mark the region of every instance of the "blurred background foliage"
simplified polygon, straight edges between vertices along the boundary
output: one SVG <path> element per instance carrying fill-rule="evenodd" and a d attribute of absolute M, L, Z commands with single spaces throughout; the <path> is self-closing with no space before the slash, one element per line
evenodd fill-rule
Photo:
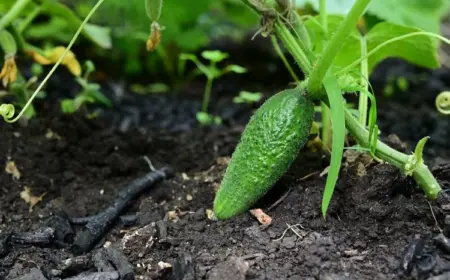
<path fill-rule="evenodd" d="M 110 69 L 125 76 L 141 75 L 145 73 L 162 73 L 173 81 L 182 78 L 178 72 L 179 64 L 179 54 L 184 53 L 197 53 L 215 40 L 223 38 L 239 42 L 249 33 L 257 30 L 259 21 L 256 15 L 242 4 L 242 0 L 165 0 L 160 24 L 166 28 L 163 32 L 161 46 L 156 49 L 156 53 L 148 53 L 144 47 L 150 33 L 150 23 L 145 11 L 144 0 L 106 0 L 84 32 L 84 38 L 92 42 L 81 41 L 75 47 L 75 53 L 83 58 L 90 59 L 97 63 L 99 60 Z M 23 33 L 25 39 L 42 48 L 63 44 L 67 44 L 83 19 L 98 0 L 35 0 L 23 12 L 18 24 L 32 20 Z M 448 11 L 450 0 L 373 0 L 366 17 L 366 23 L 371 26 L 382 20 L 416 27 L 429 31 L 439 33 L 440 20 Z M 355 0 L 327 0 L 328 11 L 333 14 L 345 14 Z M 300 14 L 313 14 L 317 12 L 318 0 L 297 0 L 296 4 Z M 0 0 L 0 16 L 8 10 L 16 0 Z"/>

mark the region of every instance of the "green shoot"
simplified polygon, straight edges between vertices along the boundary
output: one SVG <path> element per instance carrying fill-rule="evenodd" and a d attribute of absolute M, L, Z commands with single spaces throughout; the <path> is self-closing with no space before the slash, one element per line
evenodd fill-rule
<path fill-rule="evenodd" d="M 258 102 L 262 99 L 263 95 L 263 94 L 259 92 L 255 92 L 241 91 L 239 94 L 239 96 L 234 97 L 233 100 L 234 103 L 245 103 L 250 104 Z"/>
<path fill-rule="evenodd" d="M 212 89 L 213 82 L 217 79 L 228 73 L 232 72 L 240 74 L 247 71 L 244 67 L 237 65 L 229 65 L 222 69 L 217 66 L 218 63 L 228 58 L 228 54 L 217 50 L 213 51 L 203 51 L 201 55 L 205 59 L 209 61 L 208 65 L 203 64 L 195 55 L 191 54 L 181 54 L 179 59 L 186 61 L 192 61 L 196 66 L 199 71 L 204 74 L 207 79 L 202 105 L 201 112 L 203 114 L 197 114 L 197 118 L 200 123 L 205 124 L 211 124 L 215 118 L 210 116 L 209 117 L 205 117 L 208 113 L 208 107 Z M 213 122 L 217 123 L 216 121 Z"/>
<path fill-rule="evenodd" d="M 86 70 L 83 76 L 76 79 L 82 88 L 81 92 L 73 99 L 66 99 L 62 100 L 61 104 L 61 108 L 64 113 L 70 114 L 75 112 L 81 107 L 86 104 L 99 103 L 107 107 L 112 107 L 112 103 L 107 97 L 103 95 L 100 90 L 101 88 L 99 84 L 94 83 L 90 83 L 88 80 L 89 76 L 95 71 L 95 66 L 90 60 L 85 63 Z"/>
<path fill-rule="evenodd" d="M 272 43 L 275 51 L 282 61 L 284 65 L 289 72 L 291 76 L 296 83 L 300 83 L 300 80 L 295 72 L 292 68 L 283 52 L 280 47 L 278 43 L 277 39 L 275 36 L 271 36 Z"/>

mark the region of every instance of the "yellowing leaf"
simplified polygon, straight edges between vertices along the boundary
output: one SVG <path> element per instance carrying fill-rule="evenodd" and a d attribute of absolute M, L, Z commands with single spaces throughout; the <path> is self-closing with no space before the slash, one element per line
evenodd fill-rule
<path fill-rule="evenodd" d="M 6 173 L 11 174 L 14 179 L 19 180 L 21 176 L 21 174 L 16 165 L 14 161 L 8 161 L 5 168 Z"/>
<path fill-rule="evenodd" d="M 31 189 L 27 187 L 25 187 L 23 191 L 20 193 L 20 197 L 28 204 L 29 204 L 29 212 L 32 212 L 35 205 L 42 201 L 43 198 L 46 194 L 46 192 L 42 194 L 39 196 L 33 196 L 31 192 Z"/>

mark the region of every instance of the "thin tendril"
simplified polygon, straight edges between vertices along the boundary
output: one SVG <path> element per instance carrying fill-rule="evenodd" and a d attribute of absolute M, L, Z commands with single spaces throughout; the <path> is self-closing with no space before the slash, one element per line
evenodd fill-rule
<path fill-rule="evenodd" d="M 12 110 L 13 114 L 11 116 L 11 107 L 7 107 L 9 110 L 4 109 L 8 114 L 4 115 L 2 114 L 6 122 L 11 123 L 16 122 L 21 117 L 37 95 L 42 89 L 47 82 L 61 63 L 65 56 L 72 47 L 88 21 L 105 0 L 99 0 L 83 21 L 74 35 L 72 39 L 62 54 L 59 59 L 38 87 L 17 116 L 13 119 L 11 119 L 14 114 L 14 109 Z M 13 106 L 11 104 L 2 104 L 0 107 L 0 112 L 3 113 L 3 109 L 2 111 L 1 108 L 5 108 L 5 105 Z"/>
<path fill-rule="evenodd" d="M 5 120 L 9 119 L 13 117 L 15 113 L 15 109 L 14 105 L 10 104 L 1 104 L 0 107 L 0 114 Z"/>
<path fill-rule="evenodd" d="M 438 95 L 435 102 L 437 110 L 441 113 L 446 115 L 450 115 L 450 92 L 448 91 L 444 92 L 443 92 Z"/>

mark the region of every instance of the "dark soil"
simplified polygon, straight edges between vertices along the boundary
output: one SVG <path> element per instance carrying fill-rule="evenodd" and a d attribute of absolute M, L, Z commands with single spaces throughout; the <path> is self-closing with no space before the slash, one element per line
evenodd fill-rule
<path fill-rule="evenodd" d="M 169 166 L 176 171 L 175 177 L 160 184 L 131 203 L 125 214 L 135 214 L 138 219 L 135 225 L 125 226 L 118 222 L 98 244 L 98 248 L 110 246 L 124 252 L 134 268 L 136 279 L 423 279 L 450 272 L 450 254 L 432 242 L 440 227 L 446 235 L 450 230 L 450 200 L 444 196 L 429 204 L 415 184 L 390 165 L 370 163 L 362 156 L 355 159 L 348 153 L 326 222 L 321 218 L 320 207 L 325 178 L 319 175 L 328 164 L 328 155 L 318 152 L 304 151 L 289 171 L 257 205 L 273 218 L 273 224 L 267 227 L 260 225 L 252 215 L 246 214 L 225 222 L 214 221 L 207 216 L 228 160 L 252 111 L 252 107 L 232 104 L 229 96 L 216 100 L 212 110 L 223 117 L 225 124 L 219 127 L 203 128 L 197 126 L 194 115 L 199 106 L 198 99 L 183 96 L 167 97 L 154 97 L 119 94 L 120 89 L 109 94 L 120 109 L 108 112 L 93 120 L 86 119 L 82 113 L 71 116 L 60 115 L 55 104 L 40 103 L 39 117 L 30 121 L 26 127 L 1 123 L 1 166 L 5 168 L 7 161 L 14 161 L 22 176 L 18 179 L 3 171 L 0 178 L 0 279 L 13 279 L 26 274 L 37 275 L 36 269 L 49 279 L 59 279 L 78 275 L 84 271 L 95 271 L 94 265 L 84 263 L 74 270 L 61 269 L 63 261 L 74 256 L 67 244 L 13 245 L 5 250 L 5 238 L 12 233 L 32 232 L 44 227 L 51 216 L 83 217 L 96 214 L 108 206 L 128 183 L 150 171 L 142 156 L 148 156 L 156 167 Z M 435 113 L 432 96 L 449 85 L 448 71 L 429 73 L 430 78 L 424 86 L 412 85 L 407 97 L 401 93 L 388 100 L 380 97 L 379 119 L 383 138 L 404 151 L 411 151 L 415 142 L 425 135 L 432 135 L 427 150 L 427 160 L 444 189 L 450 188 L 450 119 Z M 29 213 L 29 207 L 19 196 L 26 186 L 36 196 L 46 193 L 42 200 Z M 394 64 L 398 73 L 412 75 L 418 70 L 409 66 Z M 416 252 L 410 267 L 404 254 L 408 249 Z M 421 242 L 425 244 L 423 251 L 416 245 Z M 374 84 L 383 84 L 375 75 Z M 405 144 L 393 136 L 387 136 L 396 133 Z M 433 88 L 430 81 L 441 84 Z M 429 94 L 428 98 L 421 92 L 426 90 Z M 79 225 L 72 229 L 79 232 Z"/>

